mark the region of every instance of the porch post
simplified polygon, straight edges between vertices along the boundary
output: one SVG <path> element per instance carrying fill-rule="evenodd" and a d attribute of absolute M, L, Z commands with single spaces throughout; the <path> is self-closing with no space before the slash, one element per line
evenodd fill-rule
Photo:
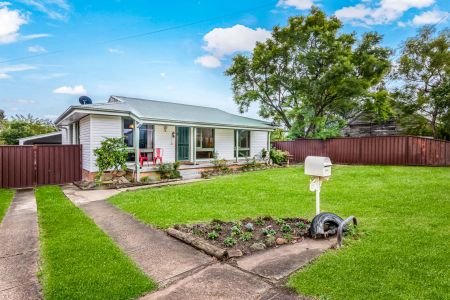
<path fill-rule="evenodd" d="M 136 177 L 136 181 L 139 182 L 140 180 L 140 171 L 139 152 L 139 130 L 138 123 L 135 119 L 134 121 L 133 141 L 133 144 L 135 152 L 135 163 Z"/>
<path fill-rule="evenodd" d="M 196 165 L 196 137 L 197 129 L 195 126 L 193 129 L 193 164 Z"/>
<path fill-rule="evenodd" d="M 236 159 L 236 163 L 238 162 L 239 146 L 239 131 L 240 130 L 236 129 L 236 136 L 235 143 L 236 147 L 235 152 Z"/>

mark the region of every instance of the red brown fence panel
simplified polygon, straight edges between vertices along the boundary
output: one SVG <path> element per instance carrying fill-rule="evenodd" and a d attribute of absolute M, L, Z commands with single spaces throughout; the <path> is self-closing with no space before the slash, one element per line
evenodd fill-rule
<path fill-rule="evenodd" d="M 81 145 L 37 145 L 33 146 L 0 146 L 0 188 L 21 188 L 49 184 L 63 184 L 81 180 L 82 175 L 81 170 Z"/>
<path fill-rule="evenodd" d="M 34 167 L 34 163 L 33 146 L 24 146 L 20 147 L 16 146 L 0 146 L 0 187 L 4 188 L 11 187 L 17 187 L 17 188 L 33 186 L 35 184 Z"/>
<path fill-rule="evenodd" d="M 450 142 L 419 137 L 409 136 L 383 136 L 381 137 L 336 138 L 326 140 L 310 139 L 301 139 L 293 141 L 272 142 L 273 146 L 278 149 L 288 151 L 296 162 L 303 162 L 307 155 L 328 156 L 334 163 L 349 164 L 390 165 L 412 165 L 435 166 L 450 166 Z"/>

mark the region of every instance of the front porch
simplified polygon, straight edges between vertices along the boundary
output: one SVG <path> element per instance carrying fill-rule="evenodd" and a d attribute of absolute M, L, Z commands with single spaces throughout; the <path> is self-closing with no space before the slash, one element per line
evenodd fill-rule
<path fill-rule="evenodd" d="M 189 163 L 182 163 L 179 168 L 180 174 L 184 180 L 201 178 L 201 173 L 212 169 L 215 167 L 214 164 L 209 161 L 197 161 L 197 164 Z M 154 164 L 145 162 L 142 167 L 139 168 L 140 176 L 147 176 L 153 178 L 158 178 L 158 172 L 159 164 Z M 230 169 L 238 168 L 246 163 L 246 160 L 240 160 L 226 163 Z M 134 176 L 136 173 L 136 165 L 130 161 L 127 165 L 127 172 L 132 173 Z"/>

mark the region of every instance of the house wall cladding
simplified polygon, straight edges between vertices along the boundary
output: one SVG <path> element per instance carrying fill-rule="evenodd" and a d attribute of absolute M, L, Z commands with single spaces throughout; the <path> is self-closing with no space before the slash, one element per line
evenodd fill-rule
<path fill-rule="evenodd" d="M 268 133 L 265 131 L 251 131 L 250 142 L 250 156 L 253 157 L 256 155 L 261 154 L 263 148 L 267 150 L 268 146 Z"/>
<path fill-rule="evenodd" d="M 218 155 L 219 160 L 220 159 L 225 159 L 230 160 L 234 159 L 235 155 L 234 144 L 235 144 L 234 137 L 234 129 L 215 129 L 215 151 Z"/>
<path fill-rule="evenodd" d="M 63 184 L 81 180 L 81 167 L 82 161 L 80 145 L 37 145 L 33 146 L 0 146 L 0 188 L 22 188 L 48 184 Z"/>
<path fill-rule="evenodd" d="M 163 161 L 166 163 L 170 163 L 175 162 L 175 143 L 176 145 L 175 139 L 172 135 L 173 132 L 175 132 L 175 126 L 169 125 L 154 125 L 154 148 L 163 148 Z"/>
<path fill-rule="evenodd" d="M 278 149 L 287 151 L 293 155 L 294 162 L 303 162 L 308 155 L 329 156 L 333 163 L 350 164 L 385 165 L 407 165 L 430 166 L 450 166 L 450 142 L 419 137 L 409 136 L 381 136 L 379 137 L 337 138 L 325 140 L 309 139 L 302 139 L 291 141 L 273 142 L 272 145 Z"/>

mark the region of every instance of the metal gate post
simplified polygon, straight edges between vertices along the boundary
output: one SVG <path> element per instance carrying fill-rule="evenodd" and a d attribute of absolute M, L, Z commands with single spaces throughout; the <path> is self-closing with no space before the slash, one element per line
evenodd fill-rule
<path fill-rule="evenodd" d="M 33 186 L 37 186 L 38 169 L 37 166 L 37 151 L 38 153 L 37 145 L 33 145 Z"/>

